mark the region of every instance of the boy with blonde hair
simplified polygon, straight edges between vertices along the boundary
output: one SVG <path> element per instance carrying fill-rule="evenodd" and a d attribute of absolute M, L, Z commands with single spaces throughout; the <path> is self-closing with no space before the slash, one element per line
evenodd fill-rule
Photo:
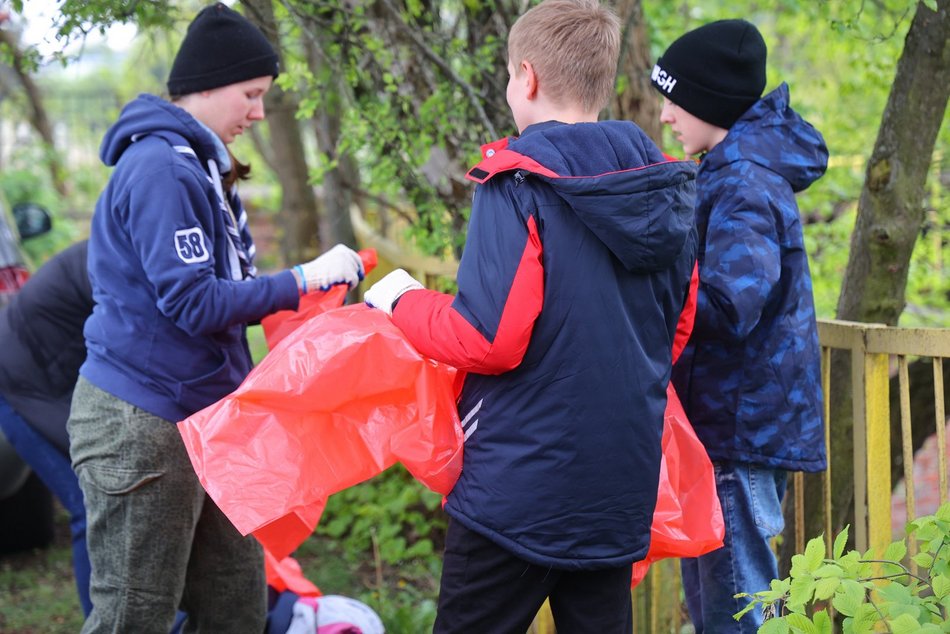
<path fill-rule="evenodd" d="M 694 167 L 691 162 L 669 162 L 634 123 L 596 120 L 612 93 L 620 39 L 618 19 L 609 9 L 591 1 L 547 0 L 525 13 L 510 30 L 507 100 L 520 135 L 484 146 L 484 159 L 467 173 L 477 186 L 455 296 L 427 290 L 401 269 L 389 274 L 364 294 L 367 303 L 387 312 L 421 353 L 468 372 L 458 403 L 465 438 L 463 471 L 444 508 L 450 516 L 435 632 L 524 632 L 548 596 L 558 631 L 623 633 L 632 630 L 631 564 L 647 554 L 657 492 L 663 420 L 677 320 L 684 304 L 696 253 L 692 211 Z"/>

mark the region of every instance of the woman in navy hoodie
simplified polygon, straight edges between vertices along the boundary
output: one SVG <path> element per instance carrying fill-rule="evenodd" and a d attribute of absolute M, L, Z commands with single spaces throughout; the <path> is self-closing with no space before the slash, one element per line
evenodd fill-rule
<path fill-rule="evenodd" d="M 262 550 L 253 537 L 242 537 L 204 492 L 194 472 L 175 424 L 236 389 L 252 367 L 245 326 L 281 309 L 296 309 L 301 293 L 339 283 L 355 285 L 363 275 L 357 253 L 339 244 L 315 260 L 272 275 L 257 275 L 246 215 L 233 184 L 250 169 L 232 158 L 227 145 L 264 116 L 263 98 L 278 73 L 278 57 L 264 35 L 241 15 L 220 3 L 204 8 L 190 24 L 167 81 L 171 101 L 143 94 L 127 105 L 102 142 L 101 159 L 115 169 L 97 204 L 91 227 L 88 266 L 96 306 L 84 329 L 88 355 L 76 387 L 68 426 L 73 462 L 86 500 L 93 610 L 82 632 L 168 632 L 179 607 L 189 615 L 189 627 L 208 632 L 261 632 L 265 626 L 266 594 Z"/>

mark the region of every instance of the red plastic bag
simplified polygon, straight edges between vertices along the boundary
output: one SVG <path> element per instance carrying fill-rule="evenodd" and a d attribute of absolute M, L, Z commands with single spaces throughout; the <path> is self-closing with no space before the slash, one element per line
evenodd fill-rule
<path fill-rule="evenodd" d="M 462 438 L 453 389 L 456 369 L 420 356 L 386 314 L 361 304 L 335 309 L 316 316 L 289 333 L 262 361 L 235 392 L 178 424 L 195 471 L 208 494 L 242 534 L 252 533 L 279 560 L 291 553 L 311 534 L 330 495 L 380 473 L 400 461 L 415 478 L 443 496 L 451 490 L 461 470 Z"/>
<path fill-rule="evenodd" d="M 303 574 L 300 564 L 293 557 L 286 557 L 279 562 L 275 556 L 265 549 L 265 573 L 268 586 L 279 592 L 290 591 L 300 596 L 309 596 L 313 597 L 322 596 L 322 593 L 317 586 L 307 579 Z"/>
<path fill-rule="evenodd" d="M 645 559 L 633 564 L 632 586 L 636 586 L 645 576 L 652 562 L 671 557 L 696 557 L 723 546 L 724 524 L 721 507 L 717 494 L 712 463 L 689 422 L 674 388 L 671 383 L 667 389 L 668 402 L 665 413 L 658 497 L 653 517 L 650 548 Z"/>
<path fill-rule="evenodd" d="M 269 350 L 273 350 L 280 341 L 298 327 L 317 315 L 332 309 L 342 306 L 349 289 L 346 285 L 339 284 L 323 292 L 314 292 L 301 296 L 297 311 L 285 310 L 274 313 L 262 319 L 261 324 Z M 364 267 L 364 273 L 368 275 L 376 267 L 378 262 L 376 249 L 366 249 L 358 252 Z"/>

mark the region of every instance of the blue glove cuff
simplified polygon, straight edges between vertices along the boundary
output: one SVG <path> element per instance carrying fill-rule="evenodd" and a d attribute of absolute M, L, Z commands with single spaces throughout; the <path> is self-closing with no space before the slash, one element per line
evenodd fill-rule
<path fill-rule="evenodd" d="M 308 289 L 307 288 L 307 284 L 306 279 L 301 265 L 295 265 L 293 268 L 298 274 L 301 281 L 301 286 L 302 294 L 306 294 Z"/>

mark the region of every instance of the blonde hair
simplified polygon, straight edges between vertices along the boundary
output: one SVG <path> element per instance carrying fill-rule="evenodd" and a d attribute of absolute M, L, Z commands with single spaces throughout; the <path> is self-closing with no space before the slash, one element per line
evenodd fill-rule
<path fill-rule="evenodd" d="M 517 75 L 524 60 L 530 63 L 545 94 L 556 103 L 563 104 L 568 103 L 581 105 L 587 111 L 598 111 L 606 105 L 613 92 L 620 45 L 620 29 L 619 18 L 610 8 L 603 6 L 596 0 L 545 0 L 521 16 L 511 28 L 508 38 L 508 59 Z"/>

